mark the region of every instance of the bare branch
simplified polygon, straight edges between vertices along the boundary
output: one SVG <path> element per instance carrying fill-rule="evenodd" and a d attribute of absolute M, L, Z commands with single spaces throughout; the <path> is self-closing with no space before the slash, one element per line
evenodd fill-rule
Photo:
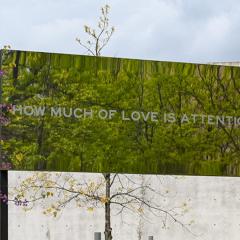
<path fill-rule="evenodd" d="M 76 41 L 91 54 L 94 56 L 100 56 L 102 51 L 106 46 L 110 40 L 115 30 L 115 28 L 113 27 L 109 27 L 109 18 L 108 18 L 110 7 L 109 5 L 105 5 L 105 6 L 101 8 L 101 15 L 99 19 L 97 27 L 98 27 L 99 31 L 96 30 L 86 25 L 84 25 L 84 30 L 87 35 L 92 39 L 93 39 L 93 43 L 89 40 L 88 39 L 87 44 L 81 42 L 80 38 L 76 38 Z"/>

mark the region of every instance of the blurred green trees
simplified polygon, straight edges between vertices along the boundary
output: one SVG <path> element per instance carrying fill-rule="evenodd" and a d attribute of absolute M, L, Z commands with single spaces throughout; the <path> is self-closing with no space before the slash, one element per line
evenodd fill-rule
<path fill-rule="evenodd" d="M 142 120 L 138 121 L 123 121 L 119 114 L 111 120 L 100 120 L 96 117 L 83 119 L 75 118 L 54 117 L 49 114 L 37 117 L 9 113 L 11 117 L 11 123 L 3 127 L 2 147 L 9 159 L 14 164 L 15 169 L 100 172 L 154 173 L 163 174 L 229 175 L 239 176 L 239 141 L 240 135 L 238 126 L 211 125 L 198 123 L 181 123 L 179 117 L 183 114 L 197 114 L 235 116 L 239 116 L 240 68 L 217 66 L 150 61 L 44 53 L 32 52 L 8 51 L 5 55 L 2 69 L 6 72 L 3 78 L 3 98 L 5 103 L 16 105 L 32 106 L 85 108 L 97 111 L 101 109 L 123 111 L 130 113 L 134 111 L 166 113 L 174 112 L 177 118 L 176 122 L 170 124 L 162 121 L 155 122 Z"/>

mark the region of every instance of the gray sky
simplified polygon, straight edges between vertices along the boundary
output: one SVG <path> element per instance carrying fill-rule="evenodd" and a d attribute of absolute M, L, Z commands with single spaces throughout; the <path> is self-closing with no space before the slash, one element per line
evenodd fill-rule
<path fill-rule="evenodd" d="M 78 36 L 84 39 L 83 25 L 88 24 L 95 27 L 100 11 L 100 7 L 107 3 L 111 6 L 110 21 L 115 26 L 116 30 L 111 41 L 103 53 L 103 55 L 107 56 L 161 60 L 191 62 L 230 61 L 236 61 L 240 60 L 240 46 L 239 48 L 240 36 L 239 30 L 240 24 L 240 0 L 138 0 L 60 0 L 0 0 L 0 46 L 9 44 L 15 49 L 82 54 L 86 52 L 76 43 L 75 38 Z"/>

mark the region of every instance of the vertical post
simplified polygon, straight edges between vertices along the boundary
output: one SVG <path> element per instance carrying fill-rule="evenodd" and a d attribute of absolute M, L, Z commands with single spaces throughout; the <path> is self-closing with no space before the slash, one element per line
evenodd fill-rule
<path fill-rule="evenodd" d="M 5 202 L 2 201 L 2 199 L 0 199 L 0 240 L 8 240 L 8 206 L 7 201 Z M 6 170 L 0 170 L 0 189 L 3 194 L 6 194 L 7 197 L 6 201 L 8 198 L 8 171 Z M 0 104 L 2 104 L 2 76 L 0 73 Z M 3 160 L 2 155 L 2 150 L 1 141 L 0 144 L 0 164 L 1 164 Z M 2 50 L 0 50 L 0 71 L 2 68 L 2 54 L 3 54 Z M 0 141 L 2 138 L 2 124 L 0 121 Z M 2 114 L 2 107 L 0 107 L 0 117 Z"/>
<path fill-rule="evenodd" d="M 8 206 L 7 202 L 3 202 L 1 199 L 0 206 L 0 240 L 8 240 Z M 8 171 L 6 170 L 0 170 L 0 188 L 2 193 L 7 195 L 8 197 Z"/>
<path fill-rule="evenodd" d="M 153 240 L 153 236 L 149 236 L 148 239 L 149 240 Z"/>
<path fill-rule="evenodd" d="M 101 240 L 101 232 L 95 232 L 94 235 L 94 240 Z"/>

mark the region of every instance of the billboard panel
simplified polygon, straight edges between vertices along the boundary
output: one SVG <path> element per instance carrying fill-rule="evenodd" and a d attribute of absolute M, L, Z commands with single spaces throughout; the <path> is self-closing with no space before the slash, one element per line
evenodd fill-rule
<path fill-rule="evenodd" d="M 239 152 L 240 148 L 240 68 L 197 64 L 99 57 L 20 51 L 2 52 L 1 79 L 2 83 L 1 120 L 1 168 L 11 168 L 15 170 L 36 170 L 94 172 L 108 172 L 131 173 L 234 176 L 240 176 Z"/>

